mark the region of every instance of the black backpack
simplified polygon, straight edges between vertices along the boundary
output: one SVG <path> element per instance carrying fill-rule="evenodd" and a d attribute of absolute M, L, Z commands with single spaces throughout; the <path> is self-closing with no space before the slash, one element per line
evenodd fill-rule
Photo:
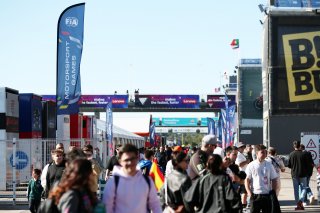
<path fill-rule="evenodd" d="M 37 213 L 60 213 L 60 211 L 58 209 L 57 205 L 55 204 L 55 200 L 51 198 L 47 198 L 49 199 L 44 200 L 39 207 Z"/>

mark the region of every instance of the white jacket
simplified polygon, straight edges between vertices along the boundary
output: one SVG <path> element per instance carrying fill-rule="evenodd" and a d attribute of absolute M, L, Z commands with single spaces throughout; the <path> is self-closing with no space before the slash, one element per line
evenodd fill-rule
<path fill-rule="evenodd" d="M 162 213 L 159 197 L 158 199 L 157 194 L 153 181 L 149 176 L 150 184 L 150 190 L 148 183 L 139 169 L 134 176 L 125 175 L 120 166 L 115 166 L 113 172 L 113 177 L 109 179 L 104 190 L 103 202 L 106 206 L 106 212 L 111 213 L 147 213 L 147 206 L 154 213 Z M 114 175 L 120 176 L 118 185 L 116 193 Z M 149 201 L 148 205 L 146 204 L 149 196 Z"/>

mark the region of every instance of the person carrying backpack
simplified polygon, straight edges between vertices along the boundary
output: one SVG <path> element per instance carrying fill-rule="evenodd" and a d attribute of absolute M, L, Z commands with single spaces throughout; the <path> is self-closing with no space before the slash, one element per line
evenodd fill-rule
<path fill-rule="evenodd" d="M 114 166 L 113 172 L 113 176 L 109 179 L 104 190 L 103 202 L 106 206 L 106 212 L 111 213 L 122 213 L 126 212 L 135 213 L 146 213 L 151 211 L 154 213 L 162 213 L 162 211 L 155 187 L 151 178 L 143 174 L 137 167 L 139 157 L 138 150 L 133 144 L 127 144 L 121 148 L 118 153 L 119 157 L 119 162 L 121 166 Z"/>

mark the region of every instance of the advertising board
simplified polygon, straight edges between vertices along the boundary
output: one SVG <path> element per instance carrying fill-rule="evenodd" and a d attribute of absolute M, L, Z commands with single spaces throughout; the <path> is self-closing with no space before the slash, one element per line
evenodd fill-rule
<path fill-rule="evenodd" d="M 271 19 L 271 40 L 270 44 L 271 54 L 270 70 L 271 76 L 270 94 L 271 100 L 271 114 L 312 114 L 320 112 L 320 63 L 318 62 L 320 58 L 320 24 L 319 26 L 320 16 L 307 14 L 298 16 L 273 16 Z"/>
<path fill-rule="evenodd" d="M 218 109 L 224 109 L 225 107 L 225 95 L 207 95 L 207 101 L 209 108 Z M 236 105 L 235 95 L 227 95 L 228 99 L 228 106 Z"/>
<path fill-rule="evenodd" d="M 199 95 L 136 95 L 135 98 L 135 105 L 136 107 L 147 108 L 199 108 Z"/>

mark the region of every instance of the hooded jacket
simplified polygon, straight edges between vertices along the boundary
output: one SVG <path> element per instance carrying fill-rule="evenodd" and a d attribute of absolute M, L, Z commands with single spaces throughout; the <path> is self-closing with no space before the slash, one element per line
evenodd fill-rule
<path fill-rule="evenodd" d="M 104 194 L 103 201 L 106 206 L 106 212 L 111 213 L 124 213 L 128 212 L 133 213 L 147 213 L 148 207 L 154 213 L 162 213 L 159 199 L 153 182 L 149 176 L 150 182 L 150 188 L 141 171 L 137 170 L 135 175 L 133 176 L 128 175 L 123 172 L 120 166 L 114 166 L 113 173 L 113 177 L 109 179 L 104 190 Z M 117 188 L 116 187 L 115 180 L 114 176 L 119 176 L 119 182 Z"/>

